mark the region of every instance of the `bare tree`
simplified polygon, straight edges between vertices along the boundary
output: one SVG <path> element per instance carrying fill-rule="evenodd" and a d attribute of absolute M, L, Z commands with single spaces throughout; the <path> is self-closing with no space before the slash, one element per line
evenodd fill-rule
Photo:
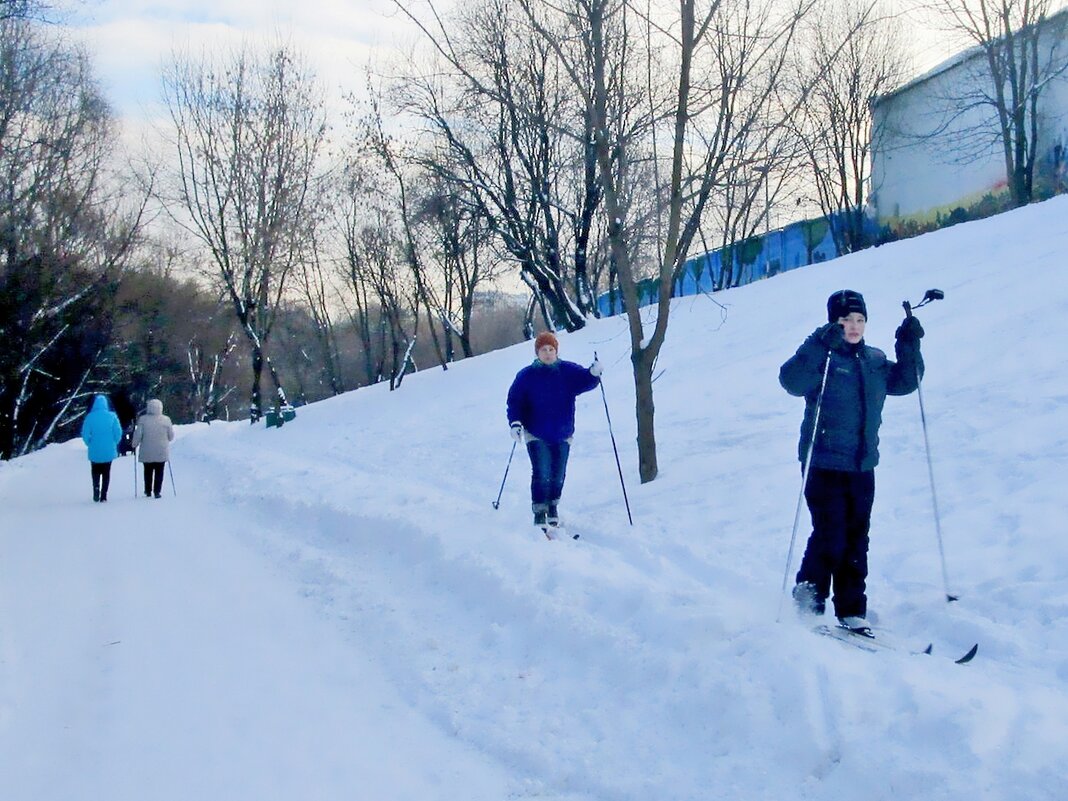
<path fill-rule="evenodd" d="M 20 19 L 30 19 L 41 15 L 51 9 L 51 5 L 40 0 L 0 0 L 0 22 L 7 20 Z"/>
<path fill-rule="evenodd" d="M 436 283 L 440 283 L 438 311 L 442 318 L 447 362 L 455 358 L 455 342 L 459 342 L 464 358 L 474 355 L 472 324 L 476 298 L 485 283 L 496 278 L 502 270 L 503 262 L 497 259 L 491 247 L 483 243 L 490 235 L 488 224 L 478 206 L 472 203 L 467 195 L 456 191 L 455 186 L 444 181 L 437 175 L 422 182 L 423 189 L 418 200 L 420 208 L 416 218 L 426 251 L 432 254 L 436 268 Z"/>
<path fill-rule="evenodd" d="M 223 380 L 223 372 L 238 343 L 237 335 L 231 331 L 222 347 L 214 350 L 204 344 L 201 337 L 195 335 L 189 340 L 186 352 L 193 420 L 209 422 L 220 417 L 220 408 L 229 396 L 235 391 L 235 387 L 225 384 Z"/>
<path fill-rule="evenodd" d="M 357 157 L 350 156 L 342 172 L 334 182 L 334 198 L 329 205 L 333 215 L 329 230 L 335 233 L 340 243 L 341 258 L 337 261 L 337 275 L 345 291 L 339 291 L 339 300 L 350 321 L 362 353 L 363 378 L 357 384 L 365 385 L 375 383 L 381 376 L 381 365 L 375 355 L 375 332 L 378 326 L 373 292 L 369 282 L 364 278 L 366 261 L 362 249 L 361 230 L 368 222 L 369 216 L 374 213 L 369 202 L 371 181 L 366 177 L 366 169 Z"/>
<path fill-rule="evenodd" d="M 179 221 L 205 245 L 214 260 L 216 276 L 226 291 L 252 353 L 251 422 L 258 420 L 262 413 L 261 376 L 265 365 L 271 374 L 280 404 L 286 403 L 285 393 L 269 357 L 269 340 L 289 276 L 310 249 L 317 191 L 317 164 L 327 129 L 318 85 L 298 53 L 282 44 L 261 55 L 247 45 L 225 58 L 176 56 L 164 76 L 165 95 L 172 120 L 178 167 L 176 198 L 188 217 Z"/>
<path fill-rule="evenodd" d="M 872 126 L 871 99 L 895 89 L 903 82 L 908 66 L 900 20 L 881 11 L 868 0 L 848 0 L 840 6 L 824 8 L 807 29 L 801 80 L 812 87 L 804 107 L 801 132 L 821 212 L 832 222 L 831 230 L 838 253 L 849 253 L 869 246 L 865 209 L 871 167 L 870 158 L 873 141 L 883 133 Z"/>
<path fill-rule="evenodd" d="M 667 55 L 663 60 L 674 65 L 670 81 L 675 90 L 664 116 L 670 150 L 665 177 L 656 194 L 666 198 L 654 279 L 657 294 L 656 319 L 652 333 L 647 335 L 639 308 L 641 278 L 632 261 L 627 222 L 629 197 L 634 190 L 616 164 L 617 157 L 625 164 L 635 147 L 634 132 L 644 130 L 620 124 L 620 108 L 611 77 L 620 73 L 611 63 L 612 56 L 631 52 L 614 41 L 626 36 L 629 6 L 616 0 L 574 0 L 570 19 L 577 35 L 585 42 L 591 54 L 581 62 L 593 65 L 592 81 L 559 50 L 572 75 L 575 89 L 586 94 L 594 111 L 594 136 L 609 225 L 609 243 L 628 317 L 635 385 L 640 477 L 643 482 L 654 480 L 658 472 L 654 424 L 653 369 L 666 335 L 673 284 L 682 271 L 714 190 L 723 185 L 737 169 L 767 153 L 774 133 L 784 128 L 800 101 L 782 102 L 778 86 L 786 72 L 799 21 L 815 6 L 814 0 L 799 0 L 791 5 L 727 0 L 714 0 L 699 7 L 696 0 L 679 0 L 670 23 L 658 23 Z M 659 116 L 653 116 L 650 136 L 659 137 Z"/>
<path fill-rule="evenodd" d="M 430 21 L 420 18 L 407 3 L 396 0 L 398 7 L 419 26 L 441 61 L 418 73 L 413 66 L 397 87 L 398 105 L 422 121 L 442 147 L 424 149 L 429 156 L 448 150 L 449 158 L 428 158 L 423 165 L 466 194 L 519 268 L 548 327 L 574 330 L 584 325 L 585 316 L 594 311 L 594 299 L 588 273 L 590 241 L 602 195 L 592 144 L 592 119 L 588 105 L 576 105 L 576 96 L 554 53 L 563 44 L 532 35 L 523 13 L 517 14 L 508 0 L 487 0 L 460 9 L 455 20 L 447 21 L 428 3 Z"/>
<path fill-rule="evenodd" d="M 381 190 L 384 178 L 382 164 L 374 155 L 358 146 L 350 156 L 342 177 L 335 225 L 340 235 L 342 250 L 340 273 L 347 289 L 341 299 L 363 349 L 365 383 L 374 383 L 388 377 L 391 390 L 399 387 L 406 372 L 414 366 L 413 353 L 418 336 L 420 303 L 414 279 L 404 260 L 404 237 L 398 231 L 389 199 Z"/>
<path fill-rule="evenodd" d="M 320 244 L 315 241 L 310 257 L 301 263 L 298 273 L 299 292 L 305 308 L 311 319 L 319 352 L 317 361 L 324 381 L 333 396 L 345 391 L 340 370 L 340 359 L 334 322 L 333 299 L 334 293 L 320 251 Z"/>
<path fill-rule="evenodd" d="M 976 109 L 990 110 L 989 123 L 969 124 L 962 130 L 954 130 L 954 144 L 966 154 L 986 153 L 992 143 L 1000 146 L 1004 160 L 1006 177 L 1012 202 L 1018 206 L 1028 204 L 1033 196 L 1036 158 L 1040 131 L 1040 99 L 1051 81 L 1068 71 L 1068 48 L 1065 44 L 1065 30 L 1068 25 L 1068 13 L 1050 17 L 1052 0 L 926 0 L 923 6 L 938 14 L 950 30 L 973 44 L 982 55 L 981 60 L 966 62 L 971 84 L 962 94 L 947 100 L 946 120 L 936 136 Z"/>
<path fill-rule="evenodd" d="M 138 233 L 143 205 L 127 208 L 117 178 L 109 169 L 108 158 L 115 141 L 111 112 L 96 85 L 86 54 L 46 32 L 32 19 L 13 16 L 0 21 L 0 342 L 0 458 L 8 458 L 41 446 L 68 428 L 81 409 L 80 399 L 107 382 L 112 307 L 115 289 Z"/>
<path fill-rule="evenodd" d="M 413 194 L 410 188 L 406 165 L 396 151 L 397 143 L 384 129 L 379 103 L 376 97 L 372 102 L 367 134 L 365 138 L 369 149 L 380 162 L 386 174 L 393 182 L 396 213 L 402 240 L 402 251 L 414 284 L 416 315 L 425 310 L 427 325 L 439 364 L 446 370 L 449 361 L 443 348 L 437 327 L 444 321 L 442 305 L 428 275 L 427 260 L 417 240 Z"/>
<path fill-rule="evenodd" d="M 418 305 L 415 288 L 406 280 L 410 275 L 398 257 L 403 246 L 390 233 L 390 226 L 380 219 L 378 226 L 362 226 L 349 253 L 350 274 L 354 284 L 361 283 L 369 286 L 375 300 L 379 317 L 379 352 L 381 356 L 378 376 L 388 375 L 391 391 L 399 387 L 406 372 L 414 365 L 411 360 L 418 333 Z"/>

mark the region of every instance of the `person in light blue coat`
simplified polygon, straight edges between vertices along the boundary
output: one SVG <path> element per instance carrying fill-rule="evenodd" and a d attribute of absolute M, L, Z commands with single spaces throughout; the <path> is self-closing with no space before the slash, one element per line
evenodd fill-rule
<path fill-rule="evenodd" d="M 88 447 L 88 456 L 91 466 L 94 502 L 106 502 L 110 479 L 111 462 L 118 457 L 118 445 L 122 437 L 122 428 L 117 415 L 111 409 L 106 396 L 97 394 L 90 410 L 84 418 L 81 430 L 81 437 Z"/>

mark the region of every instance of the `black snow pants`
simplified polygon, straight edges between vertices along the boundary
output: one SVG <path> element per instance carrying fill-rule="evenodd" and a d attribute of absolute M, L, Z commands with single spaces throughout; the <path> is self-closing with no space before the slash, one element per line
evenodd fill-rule
<path fill-rule="evenodd" d="M 110 482 L 111 462 L 91 462 L 91 471 L 94 495 L 94 500 L 106 501 Z"/>
<path fill-rule="evenodd" d="M 165 462 L 147 462 L 143 464 L 144 486 L 144 494 L 147 498 L 150 494 L 154 494 L 157 498 L 161 496 L 164 474 Z"/>
<path fill-rule="evenodd" d="M 829 596 L 833 585 L 833 604 L 836 617 L 866 616 L 866 585 L 870 519 L 874 497 L 874 471 L 856 472 L 830 470 L 811 467 L 804 495 L 811 514 L 813 528 L 797 577 L 797 583 L 810 582 L 814 585 L 817 602 L 821 606 Z"/>

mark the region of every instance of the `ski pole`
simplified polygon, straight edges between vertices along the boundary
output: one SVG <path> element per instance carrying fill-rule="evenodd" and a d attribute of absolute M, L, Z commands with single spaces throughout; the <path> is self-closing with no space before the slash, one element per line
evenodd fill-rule
<path fill-rule="evenodd" d="M 494 509 L 499 509 L 499 505 L 512 460 L 518 441 L 514 440 L 508 460 L 497 498 L 492 504 Z"/>
<path fill-rule="evenodd" d="M 604 387 L 603 380 L 599 377 L 598 381 L 601 391 L 614 454 L 629 522 L 631 526 L 634 526 L 626 490 L 617 447 L 615 439 Z M 598 357 L 595 350 L 594 357 L 596 361 Z"/>
<path fill-rule="evenodd" d="M 167 461 L 168 472 L 172 486 L 172 492 L 176 498 L 176 494 L 177 496 L 173 474 L 173 470 L 171 466 L 171 461 L 169 458 Z"/>
<path fill-rule="evenodd" d="M 945 554 L 936 489 L 922 389 L 922 377 L 917 366 L 917 389 L 925 447 L 937 541 L 940 558 L 941 568 L 945 594 L 947 603 L 959 600 L 959 596 L 950 593 L 947 565 Z M 941 290 L 931 289 L 926 292 L 922 302 L 913 306 L 907 300 L 902 303 L 907 317 L 911 318 L 913 309 L 918 308 L 934 300 L 944 299 L 944 294 Z"/>
<path fill-rule="evenodd" d="M 785 596 L 795 543 L 810 467 L 816 435 L 818 428 L 822 404 L 822 400 L 829 371 L 831 353 L 829 349 L 826 356 L 814 417 L 812 433 L 808 446 L 803 467 L 802 483 L 797 502 L 789 546 L 776 619 L 777 624 L 780 620 L 782 612 L 782 604 Z"/>

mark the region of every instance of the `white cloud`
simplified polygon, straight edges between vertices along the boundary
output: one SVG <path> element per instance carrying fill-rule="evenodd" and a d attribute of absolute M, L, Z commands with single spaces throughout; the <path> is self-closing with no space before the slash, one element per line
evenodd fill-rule
<path fill-rule="evenodd" d="M 88 49 L 105 93 L 123 123 L 130 130 L 142 129 L 150 119 L 161 116 L 161 69 L 175 51 L 246 41 L 290 40 L 308 58 L 322 84 L 333 117 L 343 107 L 345 94 L 361 92 L 366 65 L 391 58 L 396 42 L 411 38 L 411 31 L 387 0 L 211 0 L 161 0 L 146 7 L 141 0 L 103 0 L 72 15 L 67 21 L 71 35 Z"/>

